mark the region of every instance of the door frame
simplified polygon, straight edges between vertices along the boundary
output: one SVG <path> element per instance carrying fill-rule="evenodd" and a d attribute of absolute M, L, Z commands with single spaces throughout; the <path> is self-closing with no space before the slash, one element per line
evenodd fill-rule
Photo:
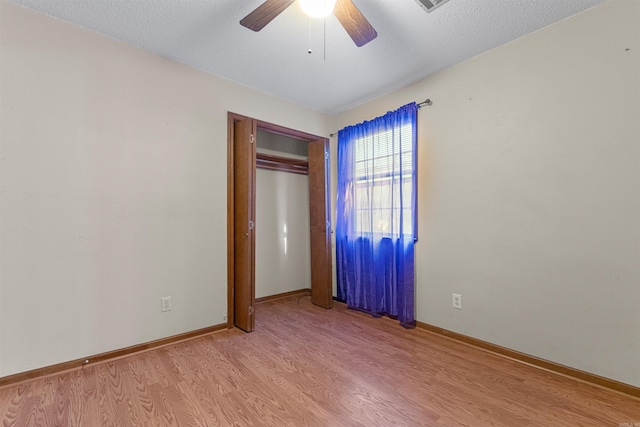
<path fill-rule="evenodd" d="M 230 329 L 234 328 L 235 314 L 235 293 L 234 289 L 235 279 L 235 243 L 234 228 L 235 224 L 234 209 L 234 196 L 235 192 L 234 179 L 234 122 L 250 119 L 255 121 L 257 129 L 299 140 L 308 143 L 320 140 L 324 141 L 325 148 L 329 146 L 329 138 L 315 135 L 234 113 L 228 111 L 227 127 L 228 131 L 227 152 L 227 291 L 227 327 Z M 331 268 L 329 274 L 329 280 L 324 285 L 328 289 L 321 289 L 322 293 L 332 295 Z M 328 195 L 330 189 L 326 183 L 325 187 L 326 203 L 329 203 Z M 332 298 L 330 298 L 325 308 L 330 308 L 332 304 Z M 312 293 L 315 285 L 312 281 Z M 329 216 L 326 221 L 331 221 Z M 331 263 L 331 255 L 328 259 Z M 254 172 L 256 166 L 254 161 Z M 326 171 L 327 176 L 330 171 Z"/>

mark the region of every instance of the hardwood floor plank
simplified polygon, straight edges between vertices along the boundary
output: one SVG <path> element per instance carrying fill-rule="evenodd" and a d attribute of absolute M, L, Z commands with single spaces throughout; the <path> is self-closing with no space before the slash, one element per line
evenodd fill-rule
<path fill-rule="evenodd" d="M 73 372 L 73 374 L 77 374 L 72 382 L 71 388 L 73 392 L 70 397 L 69 421 L 67 425 L 78 426 L 83 424 L 90 425 L 101 425 L 99 414 L 100 414 L 99 407 L 97 377 L 95 368 L 92 366 Z"/>
<path fill-rule="evenodd" d="M 67 375 L 63 376 L 57 376 L 53 378 L 55 386 L 55 389 L 52 402 L 44 407 L 45 418 L 48 425 L 62 426 L 68 424 L 69 412 L 72 396 L 71 384 L 73 379 L 73 375 Z M 36 397 L 40 400 L 40 395 Z"/>
<path fill-rule="evenodd" d="M 128 397 L 128 402 L 135 402 L 135 407 L 137 407 L 136 418 L 144 421 L 148 421 L 157 416 L 158 414 L 154 405 L 149 387 L 157 383 L 151 383 L 147 378 L 145 370 L 146 366 L 143 358 L 131 358 L 127 361 L 130 374 L 125 379 L 124 387 L 125 393 Z"/>
<path fill-rule="evenodd" d="M 223 386 L 222 371 L 214 367 L 210 368 L 204 361 L 194 373 L 178 384 L 179 388 L 188 400 L 193 404 L 197 404 L 201 414 L 206 417 L 208 423 L 212 425 L 229 425 L 235 422 L 234 409 L 225 401 L 225 387 Z M 197 360 L 201 360 L 199 355 Z"/>
<path fill-rule="evenodd" d="M 19 409 L 22 405 L 24 400 L 29 397 L 28 392 L 31 385 L 25 384 L 10 389 L 0 390 L 0 409 L 0 416 L 4 426 L 14 425 L 17 418 Z"/>
<path fill-rule="evenodd" d="M 189 406 L 191 412 L 197 425 L 204 427 L 210 426 L 212 427 L 226 425 L 229 423 L 223 421 L 224 417 L 222 409 L 215 404 L 215 398 L 209 395 L 200 393 L 197 396 L 195 393 L 197 389 L 202 390 L 201 386 L 194 386 L 194 383 L 189 384 L 183 381 L 177 384 L 178 390 L 185 399 L 185 404 Z"/>
<path fill-rule="evenodd" d="M 640 423 L 640 400 L 514 361 L 424 330 L 405 330 L 392 321 L 349 310 L 339 303 L 330 311 L 311 305 L 308 296 L 296 296 L 260 304 L 256 308 L 256 331 L 249 334 L 236 330 L 230 330 L 67 372 L 0 389 L 0 426 L 5 427 L 42 426 L 292 426 L 577 426 L 617 426 L 623 423 Z"/>
<path fill-rule="evenodd" d="M 116 420 L 115 413 L 110 400 L 109 401 L 109 396 L 107 374 L 107 363 L 100 364 L 94 365 L 94 369 L 96 370 L 97 392 L 98 401 L 97 404 L 99 412 L 100 425 L 111 427 L 115 426 Z"/>
<path fill-rule="evenodd" d="M 24 398 L 24 395 L 28 392 L 25 390 L 20 390 L 19 387 L 16 387 L 11 389 L 0 389 L 0 421 L 5 421 L 9 419 L 9 409 L 13 403 L 11 403 L 15 400 Z"/>
<path fill-rule="evenodd" d="M 46 415 L 41 403 L 41 398 L 38 396 L 31 396 L 20 400 L 19 405 L 11 407 L 7 414 L 7 418 L 3 421 L 5 426 L 42 426 L 55 425 L 57 424 L 47 422 L 45 417 Z"/>

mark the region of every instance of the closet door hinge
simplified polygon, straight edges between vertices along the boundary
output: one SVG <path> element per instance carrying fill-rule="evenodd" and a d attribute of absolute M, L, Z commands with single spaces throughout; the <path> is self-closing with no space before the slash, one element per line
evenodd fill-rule
<path fill-rule="evenodd" d="M 329 153 L 327 152 L 325 152 L 325 160 L 328 160 L 329 158 Z"/>
<path fill-rule="evenodd" d="M 253 306 L 249 306 L 248 308 L 248 312 L 249 316 L 252 316 L 254 312 L 254 310 Z"/>
<path fill-rule="evenodd" d="M 252 230 L 254 229 L 254 223 L 251 219 L 249 222 L 249 229 Z"/>
<path fill-rule="evenodd" d="M 250 134 L 250 142 L 252 145 L 255 141 L 255 137 L 254 134 Z"/>

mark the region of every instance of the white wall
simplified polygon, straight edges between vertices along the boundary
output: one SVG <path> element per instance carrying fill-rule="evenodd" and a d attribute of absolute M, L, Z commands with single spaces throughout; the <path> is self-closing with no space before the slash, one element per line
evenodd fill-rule
<path fill-rule="evenodd" d="M 227 110 L 319 135 L 329 133 L 326 116 L 34 12 L 1 0 L 0 5 L 1 192 L 0 377 L 222 323 L 227 309 L 226 240 Z M 172 296 L 173 311 L 160 313 L 160 297 Z"/>
<path fill-rule="evenodd" d="M 257 169 L 256 184 L 256 262 L 255 294 L 259 298 L 311 287 L 310 252 L 309 182 L 308 176 L 279 171 Z"/>
<path fill-rule="evenodd" d="M 433 106 L 419 110 L 419 212 L 420 240 L 416 246 L 417 320 L 640 387 L 640 24 L 640 1 L 614 0 L 451 68 L 425 80 L 335 117 L 333 130 L 372 118 L 411 101 L 433 100 Z M 451 308 L 451 293 L 463 295 L 463 311 Z"/>

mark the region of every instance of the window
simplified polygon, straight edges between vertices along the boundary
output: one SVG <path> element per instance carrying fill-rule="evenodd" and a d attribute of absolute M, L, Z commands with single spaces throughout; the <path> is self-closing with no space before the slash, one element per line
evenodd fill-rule
<path fill-rule="evenodd" d="M 398 235 L 402 234 L 409 235 L 414 233 L 413 211 L 415 202 L 414 181 L 414 131 L 412 123 L 403 123 L 356 139 L 354 156 L 355 214 L 355 231 L 361 233 L 389 234 Z"/>

